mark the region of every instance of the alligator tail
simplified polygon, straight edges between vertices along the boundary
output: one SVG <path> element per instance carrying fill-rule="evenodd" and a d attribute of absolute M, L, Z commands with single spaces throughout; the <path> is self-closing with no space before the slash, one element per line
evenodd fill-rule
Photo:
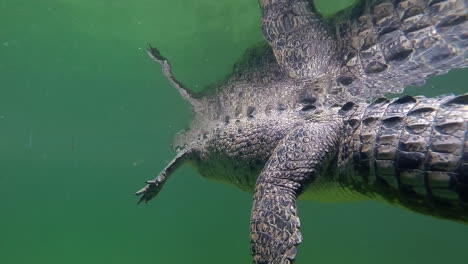
<path fill-rule="evenodd" d="M 355 179 L 348 179 L 350 183 L 360 181 L 359 186 L 368 186 L 368 190 L 374 191 L 391 201 L 420 212 L 446 218 L 468 222 L 468 94 L 457 96 L 447 95 L 431 98 L 407 96 L 391 100 L 381 98 L 361 110 L 361 114 L 346 119 L 347 128 L 353 127 L 356 132 L 345 145 L 350 146 L 354 169 L 360 173 L 354 175 Z M 351 109 L 347 106 L 345 110 Z"/>

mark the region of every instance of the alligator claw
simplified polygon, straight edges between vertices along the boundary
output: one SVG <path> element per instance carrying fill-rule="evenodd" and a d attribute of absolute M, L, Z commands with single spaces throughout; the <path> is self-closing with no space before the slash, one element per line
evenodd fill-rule
<path fill-rule="evenodd" d="M 167 61 L 167 59 L 161 55 L 160 51 L 156 48 L 152 46 L 148 42 L 148 45 L 147 52 L 150 57 L 159 62 L 166 61 Z"/>
<path fill-rule="evenodd" d="M 161 189 L 163 184 L 154 179 L 155 180 L 150 180 L 145 182 L 148 184 L 134 194 L 138 196 L 142 195 L 141 196 L 137 203 L 138 204 L 139 204 L 144 201 L 146 203 L 156 196 L 159 192 Z"/>
<path fill-rule="evenodd" d="M 178 167 L 184 163 L 184 161 L 191 157 L 195 152 L 192 148 L 183 150 L 177 154 L 175 158 L 162 170 L 157 177 L 151 180 L 146 181 L 146 185 L 141 189 L 135 193 L 137 196 L 141 196 L 138 202 L 139 205 L 142 201 L 147 202 L 154 198 L 160 191 L 162 187 L 173 170 L 174 170 Z"/>
<path fill-rule="evenodd" d="M 149 180 L 145 182 L 150 185 L 155 184 L 156 184 L 156 180 Z"/>
<path fill-rule="evenodd" d="M 148 185 L 144 187 L 135 193 L 135 195 L 139 196 L 140 195 L 141 195 L 147 191 L 148 187 Z"/>

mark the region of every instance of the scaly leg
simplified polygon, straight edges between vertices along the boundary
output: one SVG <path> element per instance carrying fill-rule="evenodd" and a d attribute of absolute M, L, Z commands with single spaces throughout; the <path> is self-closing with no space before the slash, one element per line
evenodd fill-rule
<path fill-rule="evenodd" d="M 136 195 L 141 196 L 138 202 L 139 205 L 142 202 L 148 202 L 157 195 L 162 188 L 163 185 L 172 173 L 186 161 L 192 158 L 196 151 L 191 148 L 180 151 L 176 156 L 160 173 L 155 179 L 147 181 L 147 185 L 137 192 L 136 191 Z"/>
<path fill-rule="evenodd" d="M 339 70 L 337 43 L 332 34 L 328 31 L 321 18 L 312 10 L 309 0 L 259 0 L 262 17 L 262 27 L 263 35 L 274 51 L 277 61 L 292 78 L 304 78 L 319 77 L 325 74 L 329 75 Z"/>
<path fill-rule="evenodd" d="M 320 172 L 328 167 L 329 163 L 337 153 L 337 147 L 341 129 L 338 124 L 325 124 L 311 123 L 295 129 L 281 141 L 274 151 L 258 178 L 255 188 L 253 205 L 251 214 L 250 225 L 251 252 L 255 263 L 260 264 L 288 264 L 294 262 L 297 251 L 297 246 L 303 241 L 299 229 L 300 223 L 296 208 L 296 198 L 307 184 L 312 184 L 317 177 L 321 177 Z"/>
<path fill-rule="evenodd" d="M 181 96 L 193 106 L 195 106 L 199 104 L 198 100 L 192 96 L 191 92 L 180 83 L 173 75 L 169 61 L 164 57 L 161 54 L 158 49 L 149 45 L 147 52 L 150 57 L 161 65 L 163 74 L 168 80 L 171 84 L 172 86 L 176 88 Z"/>

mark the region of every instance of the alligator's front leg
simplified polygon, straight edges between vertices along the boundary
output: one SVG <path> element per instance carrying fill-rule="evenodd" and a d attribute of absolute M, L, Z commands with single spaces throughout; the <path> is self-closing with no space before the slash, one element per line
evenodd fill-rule
<path fill-rule="evenodd" d="M 141 196 L 138 202 L 138 204 L 142 202 L 147 202 L 156 196 L 162 188 L 163 185 L 172 173 L 185 162 L 188 160 L 193 159 L 197 152 L 194 148 L 189 148 L 179 152 L 176 156 L 160 173 L 157 177 L 152 180 L 146 181 L 147 185 L 135 193 L 137 195 Z"/>
<path fill-rule="evenodd" d="M 142 202 L 147 202 L 157 195 L 162 188 L 163 185 L 171 174 L 186 161 L 192 159 L 200 153 L 194 147 L 190 147 L 179 152 L 176 156 L 163 170 L 155 179 L 147 181 L 147 185 L 137 192 L 136 195 L 141 196 L 138 202 L 138 204 Z M 161 65 L 162 71 L 163 74 L 172 85 L 180 94 L 180 95 L 194 107 L 199 106 L 199 101 L 195 98 L 193 96 L 192 92 L 181 84 L 173 75 L 171 65 L 167 59 L 161 55 L 158 49 L 149 45 L 147 52 L 150 57 Z"/>
<path fill-rule="evenodd" d="M 160 52 L 156 47 L 149 45 L 147 52 L 150 57 L 161 65 L 162 71 L 163 74 L 170 83 L 179 93 L 182 97 L 194 107 L 198 106 L 201 103 L 195 98 L 194 93 L 187 88 L 178 80 L 174 76 L 172 72 L 172 68 L 170 63 Z"/>
<path fill-rule="evenodd" d="M 331 123 L 309 123 L 295 129 L 286 136 L 277 146 L 258 178 L 255 188 L 253 206 L 251 214 L 250 225 L 251 252 L 255 263 L 262 264 L 285 264 L 294 262 L 297 250 L 297 245 L 303 240 L 299 230 L 300 224 L 296 209 L 296 198 L 307 184 L 312 184 L 316 178 L 321 176 L 321 172 L 327 169 L 329 163 L 336 154 L 341 128 L 339 124 Z"/>

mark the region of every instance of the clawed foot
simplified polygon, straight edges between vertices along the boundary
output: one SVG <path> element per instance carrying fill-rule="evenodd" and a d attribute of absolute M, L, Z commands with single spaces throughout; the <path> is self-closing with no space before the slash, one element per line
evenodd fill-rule
<path fill-rule="evenodd" d="M 163 75 L 165 76 L 172 85 L 172 86 L 176 88 L 184 99 L 189 102 L 192 106 L 198 105 L 199 102 L 194 98 L 191 96 L 190 91 L 181 84 L 173 75 L 169 61 L 164 57 L 163 57 L 158 49 L 148 44 L 147 52 L 150 57 L 161 65 Z"/>
<path fill-rule="evenodd" d="M 195 152 L 192 148 L 181 150 L 176 156 L 159 174 L 155 179 L 145 182 L 148 184 L 136 193 L 136 195 L 141 196 L 138 202 L 138 204 L 142 202 L 148 202 L 158 194 L 162 188 L 163 185 L 175 170 L 182 165 L 184 161 L 192 157 Z"/>
<path fill-rule="evenodd" d="M 160 51 L 156 48 L 152 46 L 150 45 L 152 44 L 148 44 L 147 52 L 149 56 L 155 60 L 156 61 L 160 63 L 164 61 L 167 61 L 167 59 L 161 55 Z"/>
<path fill-rule="evenodd" d="M 148 184 L 136 193 L 137 196 L 141 196 L 138 202 L 138 204 L 139 204 L 144 201 L 146 203 L 156 196 L 158 194 L 162 187 L 163 183 L 163 181 L 159 180 L 158 181 L 159 177 L 158 178 L 145 182 Z"/>

